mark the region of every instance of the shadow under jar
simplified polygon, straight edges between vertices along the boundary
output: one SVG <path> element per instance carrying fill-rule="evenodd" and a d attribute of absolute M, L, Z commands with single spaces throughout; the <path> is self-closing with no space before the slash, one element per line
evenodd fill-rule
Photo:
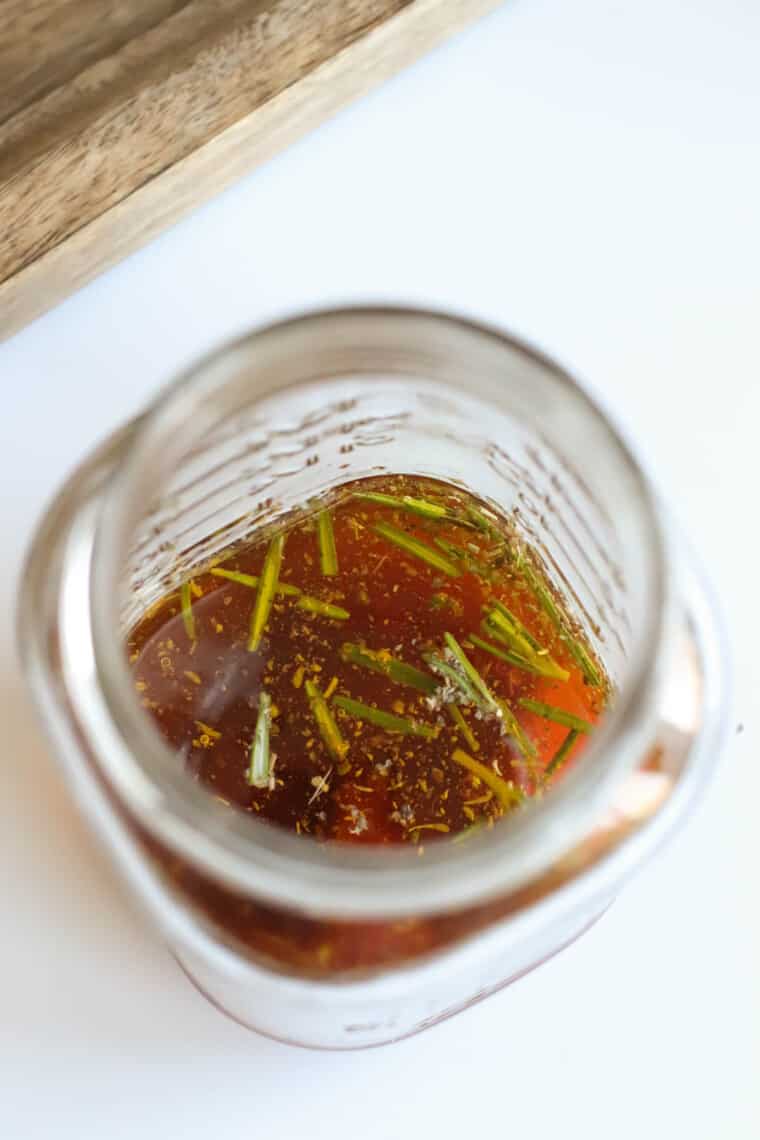
<path fill-rule="evenodd" d="M 721 652 L 713 611 L 639 466 L 606 416 L 561 368 L 503 334 L 446 316 L 403 310 L 359 309 L 317 313 L 261 330 L 207 359 L 177 382 L 76 472 L 46 515 L 30 555 L 21 604 L 21 644 L 33 690 L 81 804 L 185 971 L 209 999 L 245 1025 L 285 1040 L 318 1047 L 353 1048 L 393 1041 L 430 1025 L 505 985 L 573 940 L 605 910 L 626 878 L 661 841 L 695 796 L 716 754 L 723 702 Z M 537 555 L 611 683 L 609 706 L 578 761 L 559 784 L 463 844 L 441 839 L 420 851 L 410 845 L 363 848 L 297 836 L 220 805 L 188 775 L 139 703 L 123 646 L 128 633 L 151 606 L 225 551 L 313 498 L 354 479 L 385 474 L 425 476 L 459 485 L 493 506 Z M 320 954 L 324 946 L 345 948 L 344 954 Z"/>

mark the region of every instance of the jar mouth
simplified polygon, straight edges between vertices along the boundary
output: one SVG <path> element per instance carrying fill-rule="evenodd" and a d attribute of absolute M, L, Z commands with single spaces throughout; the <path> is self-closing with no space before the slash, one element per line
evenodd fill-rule
<path fill-rule="evenodd" d="M 92 652 L 88 694 L 97 710 L 90 722 L 94 748 L 105 778 L 131 816 L 156 839 L 220 883 L 269 902 L 315 914 L 374 917 L 450 909 L 506 893 L 541 874 L 580 839 L 609 804 L 617 786 L 643 759 L 657 716 L 657 697 L 670 629 L 670 594 L 664 535 L 652 490 L 631 450 L 597 403 L 557 363 L 498 330 L 437 313 L 388 308 L 362 308 L 317 312 L 259 330 L 215 352 L 176 380 L 143 415 L 128 437 L 97 507 L 86 567 L 87 608 L 78 607 L 78 626 L 71 638 L 87 639 Z M 149 721 L 136 698 L 119 628 L 116 588 L 138 507 L 147 492 L 146 475 L 160 454 L 170 466 L 172 441 L 191 419 L 197 437 L 203 434 L 207 413 L 222 392 L 240 394 L 254 367 L 257 398 L 264 398 L 293 384 L 283 363 L 323 341 L 333 349 L 331 373 L 398 369 L 398 349 L 410 349 L 409 369 L 420 371 L 434 344 L 461 344 L 490 362 L 502 354 L 539 374 L 559 390 L 568 415 L 582 418 L 630 482 L 633 521 L 648 563 L 643 619 L 613 704 L 576 765 L 550 793 L 505 822 L 460 846 L 440 842 L 427 848 L 423 860 L 413 847 L 372 849 L 322 843 L 223 809 L 180 770 L 174 754 Z M 395 349 L 394 364 L 379 358 L 386 343 Z M 500 399 L 496 383 L 486 399 Z M 366 366 L 353 359 L 359 349 Z"/>

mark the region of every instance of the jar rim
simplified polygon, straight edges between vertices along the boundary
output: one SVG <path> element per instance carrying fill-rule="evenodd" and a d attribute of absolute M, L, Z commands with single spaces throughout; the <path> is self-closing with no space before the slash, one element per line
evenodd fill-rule
<path fill-rule="evenodd" d="M 499 330 L 439 313 L 393 307 L 318 311 L 265 327 L 213 352 L 165 389 L 136 425 L 115 466 L 89 535 L 87 586 L 91 671 L 92 731 L 103 774 L 135 819 L 162 843 L 215 880 L 270 903 L 312 913 L 370 917 L 457 908 L 510 891 L 542 873 L 579 839 L 607 804 L 619 782 L 641 761 L 655 722 L 660 669 L 668 638 L 671 602 L 665 538 L 655 497 L 638 461 L 604 410 L 565 370 L 543 354 Z M 548 376 L 601 428 L 636 485 L 636 504 L 651 573 L 645 621 L 615 701 L 573 770 L 539 802 L 533 802 L 507 825 L 488 830 L 463 846 L 438 843 L 427 848 L 424 859 L 405 847 L 378 850 L 326 844 L 289 833 L 214 805 L 204 790 L 175 770 L 171 750 L 148 720 L 136 697 L 117 629 L 114 588 L 140 476 L 147 461 L 185 418 L 190 400 L 197 410 L 201 400 L 224 387 L 235 369 L 266 351 L 281 361 L 294 346 L 323 338 L 348 351 L 369 328 L 389 338 L 453 336 L 530 362 Z M 261 399 L 277 391 L 277 386 L 259 390 Z"/>

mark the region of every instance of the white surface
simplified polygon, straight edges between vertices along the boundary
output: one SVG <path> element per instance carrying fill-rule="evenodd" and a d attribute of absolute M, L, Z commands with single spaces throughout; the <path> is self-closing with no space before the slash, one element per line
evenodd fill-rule
<path fill-rule="evenodd" d="M 252 176 L 0 348 L 3 573 L 0 579 L 0 686 L 4 748 L 0 805 L 0 1135 L 6 1140 L 120 1138 L 351 1137 L 482 1136 L 754 1140 L 760 1133 L 760 931 L 757 907 L 760 654 L 758 608 L 758 441 L 760 429 L 760 156 L 760 7 L 755 0 L 517 0 Z M 746 730 L 731 737 L 718 778 L 688 828 L 580 943 L 509 990 L 431 1032 L 389 1049 L 354 1055 L 317 1055 L 269 1043 L 224 1020 L 191 989 L 142 920 L 79 821 L 49 760 L 19 677 L 13 648 L 12 607 L 20 556 L 42 505 L 75 462 L 186 361 L 253 324 L 312 305 L 385 298 L 450 307 L 505 325 L 559 357 L 601 392 L 636 436 L 700 549 L 724 600 L 736 650 L 736 711 Z"/>

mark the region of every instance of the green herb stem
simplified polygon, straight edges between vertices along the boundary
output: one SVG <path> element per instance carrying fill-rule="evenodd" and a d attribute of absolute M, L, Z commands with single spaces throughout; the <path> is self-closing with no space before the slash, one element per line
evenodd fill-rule
<path fill-rule="evenodd" d="M 392 656 L 386 651 L 375 651 L 356 644 L 346 643 L 341 647 L 341 655 L 344 661 L 383 675 L 396 683 L 411 687 L 429 695 L 433 693 L 437 687 L 437 682 L 428 674 Z"/>
<path fill-rule="evenodd" d="M 477 529 L 490 537 L 503 541 L 503 536 L 499 531 L 494 522 L 490 519 L 481 511 L 473 506 L 468 504 L 466 507 L 466 512 L 469 518 Z"/>
<path fill-rule="evenodd" d="M 308 700 L 321 737 L 327 748 L 330 755 L 339 765 L 338 771 L 342 774 L 347 770 L 344 763 L 348 750 L 348 744 L 343 737 L 337 725 L 329 707 L 322 693 L 313 681 L 307 680 L 305 684 L 305 689 Z"/>
<path fill-rule="evenodd" d="M 401 497 L 401 503 L 403 508 L 411 512 L 433 520 L 444 520 L 456 516 L 443 505 L 433 503 L 427 500 L 412 497 L 406 495 Z"/>
<path fill-rule="evenodd" d="M 586 680 L 591 686 L 601 688 L 603 683 L 596 665 L 588 652 L 582 644 L 567 631 L 563 635 L 563 641 L 571 655 L 578 665 Z"/>
<path fill-rule="evenodd" d="M 444 637 L 447 647 L 453 655 L 459 668 L 480 697 L 480 705 L 492 711 L 499 711 L 499 705 L 483 678 L 469 660 L 464 651 L 452 634 L 445 632 Z"/>
<path fill-rule="evenodd" d="M 495 697 L 478 671 L 472 664 L 455 638 L 448 631 L 444 636 L 448 649 L 456 661 L 456 666 L 449 667 L 456 676 L 461 690 L 468 695 L 470 701 L 488 713 L 496 713 L 508 734 L 512 736 L 521 754 L 528 760 L 534 760 L 536 753 L 535 746 L 525 733 L 507 701 Z M 436 667 L 445 673 L 441 668 L 441 661 L 437 658 Z"/>
<path fill-rule="evenodd" d="M 480 750 L 480 746 L 470 727 L 467 723 L 460 709 L 454 705 L 448 705 L 447 707 L 450 717 L 467 745 L 471 751 L 476 752 Z"/>
<path fill-rule="evenodd" d="M 492 609 L 483 623 L 485 631 L 490 635 L 508 646 L 511 651 L 519 657 L 528 662 L 539 675 L 564 681 L 569 678 L 569 672 L 561 666 L 544 650 L 536 649 L 529 639 L 515 626 L 507 615 L 499 609 Z"/>
<path fill-rule="evenodd" d="M 251 588 L 255 588 L 259 585 L 260 577 L 237 571 L 230 571 L 219 567 L 215 567 L 210 570 L 210 574 Z M 278 595 L 298 597 L 302 594 L 301 589 L 296 586 L 278 581 L 275 591 Z"/>
<path fill-rule="evenodd" d="M 301 595 L 296 602 L 297 607 L 310 612 L 336 620 L 348 620 L 350 617 L 350 613 L 341 607 L 320 600 L 307 595 Z"/>
<path fill-rule="evenodd" d="M 520 706 L 545 719 L 574 730 L 578 733 L 589 733 L 593 727 L 591 723 L 581 718 L 554 706 L 528 698 L 521 698 L 519 702 Z"/>
<path fill-rule="evenodd" d="M 524 659 L 517 654 L 499 648 L 484 640 L 475 634 L 469 634 L 468 638 L 473 644 L 497 658 L 504 661 L 509 664 L 535 675 L 542 675 L 540 669 Z"/>
<path fill-rule="evenodd" d="M 325 576 L 335 576 L 338 572 L 338 561 L 331 512 L 327 510 L 321 510 L 317 516 L 317 530 L 320 553 L 321 572 Z"/>
<path fill-rule="evenodd" d="M 511 735 L 524 758 L 530 762 L 534 761 L 536 757 L 536 747 L 524 731 L 513 711 L 506 700 L 499 700 L 499 705 L 502 712 L 502 722 L 507 732 Z"/>
<path fill-rule="evenodd" d="M 362 501 L 366 501 L 396 509 L 403 509 L 403 501 L 398 497 L 383 493 L 377 492 L 362 492 L 354 491 L 352 497 Z"/>
<path fill-rule="evenodd" d="M 464 560 L 464 551 L 453 543 L 436 536 L 433 540 L 434 544 L 441 550 L 452 558 L 458 560 Z"/>
<path fill-rule="evenodd" d="M 381 493 L 369 492 L 355 492 L 353 497 L 399 510 L 403 510 L 432 521 L 445 522 L 470 529 L 476 529 L 475 524 L 458 513 L 443 505 L 406 495 L 399 497 Z"/>
<path fill-rule="evenodd" d="M 523 802 L 524 798 L 523 792 L 511 782 L 507 781 L 493 770 L 460 749 L 455 749 L 451 757 L 453 761 L 468 770 L 479 779 L 492 791 L 503 807 L 509 809 L 518 805 Z"/>
<path fill-rule="evenodd" d="M 456 545 L 436 536 L 433 540 L 436 546 L 451 558 L 463 562 L 468 571 L 480 578 L 485 579 L 491 578 L 492 570 L 480 561 L 468 550 L 464 550 Z"/>
<path fill-rule="evenodd" d="M 374 524 L 372 528 L 379 535 L 406 552 L 426 563 L 433 568 L 451 577 L 458 577 L 462 574 L 460 568 L 438 551 L 391 524 L 382 521 Z"/>
<path fill-rule="evenodd" d="M 549 762 L 544 770 L 544 778 L 551 778 L 567 759 L 580 734 L 577 729 L 570 729 L 562 744 Z"/>
<path fill-rule="evenodd" d="M 335 705 L 354 718 L 371 723 L 383 728 L 387 731 L 398 734 L 419 736 L 428 739 L 435 739 L 438 730 L 434 727 L 411 719 L 403 718 L 346 697 L 337 696 L 332 699 Z"/>
<path fill-rule="evenodd" d="M 275 594 L 297 598 L 296 605 L 301 609 L 337 620 L 346 620 L 350 619 L 350 613 L 341 607 L 304 594 L 300 588 L 290 584 L 278 582 L 274 590 Z M 218 568 L 213 568 L 209 573 L 251 588 L 257 588 L 261 578 L 235 571 L 228 571 Z"/>
<path fill-rule="evenodd" d="M 507 607 L 501 600 L 494 599 L 492 607 L 504 616 L 519 636 L 521 636 L 536 652 L 542 652 L 542 648 L 540 644 L 522 622 Z"/>
<path fill-rule="evenodd" d="M 520 563 L 520 567 L 526 580 L 540 605 L 557 629 L 564 644 L 589 684 L 596 687 L 602 687 L 603 681 L 598 668 L 583 644 L 573 633 L 569 618 L 555 598 L 552 592 L 523 554 Z"/>
<path fill-rule="evenodd" d="M 271 772 L 270 739 L 271 711 L 271 696 L 262 690 L 259 695 L 258 713 L 254 736 L 250 751 L 250 761 L 246 779 L 249 785 L 259 788 L 269 787 Z"/>
<path fill-rule="evenodd" d="M 249 638 L 247 647 L 249 652 L 255 652 L 259 647 L 270 613 L 278 582 L 286 535 L 282 532 L 273 537 L 268 548 L 257 589 L 257 593 L 251 617 Z"/>
<path fill-rule="evenodd" d="M 488 614 L 485 621 L 490 628 L 494 636 L 509 646 L 512 651 L 525 659 L 532 661 L 536 656 L 536 651 L 527 639 L 521 635 L 504 613 L 494 608 Z"/>
<path fill-rule="evenodd" d="M 432 670 L 451 682 L 455 686 L 465 703 L 474 705 L 482 708 L 482 699 L 478 691 L 461 671 L 452 664 L 436 653 L 431 652 L 423 655 L 423 658 Z"/>

